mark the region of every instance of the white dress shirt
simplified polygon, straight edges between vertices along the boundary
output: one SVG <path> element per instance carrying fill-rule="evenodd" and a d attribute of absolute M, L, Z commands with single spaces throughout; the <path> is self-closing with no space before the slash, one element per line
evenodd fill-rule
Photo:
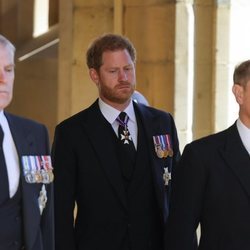
<path fill-rule="evenodd" d="M 250 155 L 250 129 L 243 124 L 239 118 L 236 123 L 237 124 L 237 128 L 241 139 L 244 146 Z"/>
<path fill-rule="evenodd" d="M 119 115 L 121 111 L 118 110 L 107 104 L 100 98 L 99 99 L 99 106 L 102 113 L 105 118 L 112 126 L 117 136 L 118 136 L 118 128 L 119 124 L 116 120 L 116 119 Z M 134 143 L 136 150 L 137 148 L 137 140 L 138 130 L 136 118 L 132 100 L 128 106 L 124 111 L 128 116 L 129 117 L 128 124 L 128 129 L 132 138 L 133 143 Z"/>
<path fill-rule="evenodd" d="M 4 133 L 3 146 L 3 150 L 6 164 L 8 177 L 9 185 L 9 192 L 10 197 L 13 197 L 17 190 L 18 189 L 20 174 L 19 160 L 15 144 L 10 130 L 8 122 L 5 116 L 3 111 L 0 111 L 0 124 L 2 127 Z"/>

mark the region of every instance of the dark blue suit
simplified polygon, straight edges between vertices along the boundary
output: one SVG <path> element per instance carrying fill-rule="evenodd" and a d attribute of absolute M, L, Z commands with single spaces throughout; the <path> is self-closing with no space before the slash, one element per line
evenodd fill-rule
<path fill-rule="evenodd" d="M 135 250 L 156 250 L 152 247 L 162 243 L 150 242 L 151 239 L 162 238 L 168 211 L 168 197 L 169 187 L 165 186 L 163 179 L 164 167 L 174 167 L 179 156 L 179 148 L 175 125 L 170 114 L 139 104 L 134 104 L 135 111 L 137 119 L 139 136 L 137 153 L 140 160 L 136 166 L 133 179 L 127 193 L 125 190 L 118 157 L 116 143 L 117 138 L 111 126 L 103 116 L 96 101 L 93 105 L 63 122 L 56 127 L 55 136 L 52 151 L 52 156 L 55 173 L 55 234 L 56 250 L 96 250 L 107 249 L 112 250 L 135 249 L 134 245 L 139 247 Z M 174 155 L 165 159 L 158 158 L 155 152 L 153 135 L 170 134 Z M 75 227 L 72 213 L 76 200 L 78 209 Z M 130 243 L 124 243 L 127 231 L 131 233 Z M 149 224 L 157 230 L 152 233 L 150 228 L 144 228 Z M 147 200 L 144 190 L 148 193 L 148 197 L 152 203 Z M 138 228 L 137 233 L 133 232 L 133 227 Z M 145 204 L 145 210 L 141 208 L 141 204 Z M 156 231 L 160 232 L 161 236 L 157 235 Z M 141 228 L 138 224 L 141 219 Z M 156 219 L 151 221 L 151 216 Z M 145 235 L 140 234 L 143 230 Z"/>
<path fill-rule="evenodd" d="M 20 184 L 19 188 L 21 205 L 20 204 L 22 221 L 21 225 L 22 227 L 21 232 L 25 250 L 54 250 L 54 229 L 53 205 L 52 184 L 46 184 L 47 200 L 46 206 L 41 216 L 38 204 L 38 199 L 42 184 L 38 183 L 31 184 L 26 182 L 23 171 L 23 167 L 21 161 L 21 157 L 24 155 L 49 155 L 50 153 L 48 135 L 47 130 L 45 126 L 30 120 L 13 115 L 6 112 L 4 113 L 8 121 L 20 161 Z M 7 216 L 1 216 L 1 225 L 8 225 Z M 3 249 L 16 249 L 13 243 L 13 247 L 5 248 Z M 5 244 L 3 239 L 1 237 L 0 244 Z M 0 207 L 0 214 L 2 210 L 2 207 Z M 0 230 L 5 230 L 3 226 Z M 4 233 L 0 232 L 0 236 Z M 15 245 L 19 245 L 17 241 Z"/>
<path fill-rule="evenodd" d="M 250 236 L 249 238 L 250 227 L 250 157 L 241 140 L 235 123 L 233 126 L 219 133 L 197 140 L 186 146 L 173 176 L 170 214 L 168 222 L 167 241 L 169 250 L 190 250 L 192 247 L 193 235 L 199 223 L 201 224 L 201 237 L 198 249 L 203 250 L 246 250 L 250 249 Z"/>

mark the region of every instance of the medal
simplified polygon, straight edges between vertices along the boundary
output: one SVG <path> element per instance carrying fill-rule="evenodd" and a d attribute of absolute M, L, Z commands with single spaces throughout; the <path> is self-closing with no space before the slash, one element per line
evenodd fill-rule
<path fill-rule="evenodd" d="M 166 135 L 161 135 L 153 136 L 153 140 L 155 148 L 155 151 L 158 157 L 161 158 L 167 158 L 168 156 L 171 157 L 173 156 L 173 151 L 171 147 L 170 140 L 170 135 L 168 134 L 164 134 Z"/>
<path fill-rule="evenodd" d="M 51 159 L 49 155 L 41 156 L 34 156 L 30 155 L 28 156 L 22 156 L 22 160 L 23 172 L 25 179 L 27 183 L 39 183 L 48 184 L 52 182 L 53 182 L 54 178 L 52 165 L 51 163 Z"/>
<path fill-rule="evenodd" d="M 50 182 L 53 182 L 54 178 L 54 175 L 51 169 L 48 173 L 49 174 L 49 178 Z"/>
<path fill-rule="evenodd" d="M 132 142 L 132 138 L 129 132 L 128 128 L 128 124 L 129 118 L 126 113 L 122 112 L 116 119 L 119 125 L 118 130 L 120 140 L 123 141 L 124 144 L 130 144 L 128 143 Z"/>
<path fill-rule="evenodd" d="M 163 178 L 164 182 L 164 185 L 167 186 L 169 185 L 169 181 L 171 180 L 171 172 L 168 171 L 168 167 L 164 168 Z"/>
<path fill-rule="evenodd" d="M 167 158 L 168 154 L 169 156 L 169 151 L 167 150 L 162 151 L 164 152 L 164 158 Z"/>
<path fill-rule="evenodd" d="M 169 156 L 172 157 L 173 155 L 173 150 L 170 148 L 168 151 Z"/>
<path fill-rule="evenodd" d="M 34 174 L 35 182 L 40 183 L 42 182 L 42 177 L 40 173 L 40 171 L 36 171 Z"/>
<path fill-rule="evenodd" d="M 35 182 L 33 177 L 31 173 L 27 172 L 25 175 L 25 179 L 27 183 L 34 183 Z"/>
<path fill-rule="evenodd" d="M 34 158 L 35 164 L 35 168 L 36 170 L 34 174 L 35 174 L 35 179 L 37 183 L 41 183 L 42 181 L 41 169 L 41 165 L 38 157 L 36 156 L 32 157 Z"/>
<path fill-rule="evenodd" d="M 129 132 L 125 126 L 125 130 L 123 130 L 123 134 L 121 134 L 121 139 L 124 143 L 125 144 L 129 144 L 129 141 L 132 141 L 132 138 L 130 134 L 129 133 Z"/>
<path fill-rule="evenodd" d="M 164 151 L 160 148 L 159 147 L 156 151 L 156 153 L 159 158 L 163 158 L 164 156 Z"/>
<path fill-rule="evenodd" d="M 47 202 L 47 194 L 46 189 L 44 184 L 43 183 L 41 190 L 39 194 L 38 203 L 41 216 L 42 214 Z"/>
<path fill-rule="evenodd" d="M 43 169 L 41 171 L 42 178 L 42 182 L 45 184 L 46 184 L 50 183 L 50 179 L 48 173 L 48 172 Z"/>
<path fill-rule="evenodd" d="M 44 175 L 45 177 L 43 178 L 46 178 L 46 182 L 48 181 L 49 183 L 53 182 L 54 178 L 54 175 L 52 170 L 53 170 L 51 161 L 51 157 L 49 156 L 42 156 L 43 166 L 44 171 L 45 171 Z"/>

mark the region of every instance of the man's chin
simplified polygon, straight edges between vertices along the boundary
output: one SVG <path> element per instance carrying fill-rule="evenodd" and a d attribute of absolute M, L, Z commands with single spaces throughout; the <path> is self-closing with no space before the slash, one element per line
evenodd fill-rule
<path fill-rule="evenodd" d="M 115 98 L 111 98 L 113 99 L 109 101 L 112 101 L 114 103 L 120 104 L 124 104 L 130 101 L 131 99 L 132 93 L 131 95 L 123 96 Z"/>
<path fill-rule="evenodd" d="M 4 109 L 10 104 L 11 100 L 5 100 L 1 99 L 1 96 L 0 99 L 0 110 L 3 110 Z"/>
<path fill-rule="evenodd" d="M 121 97 L 116 98 L 117 100 L 117 102 L 122 103 L 120 104 L 125 103 L 129 101 L 130 101 L 131 97 L 132 97 L 132 93 L 130 92 L 128 93 L 127 93 L 123 95 L 119 96 Z"/>

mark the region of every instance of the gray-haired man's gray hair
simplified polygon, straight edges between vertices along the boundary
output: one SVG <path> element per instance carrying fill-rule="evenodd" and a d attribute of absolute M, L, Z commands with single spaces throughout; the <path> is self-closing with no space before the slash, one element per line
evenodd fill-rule
<path fill-rule="evenodd" d="M 13 56 L 14 56 L 16 48 L 15 47 L 7 38 L 0 34 L 0 45 L 5 46 L 3 47 L 8 47 L 13 54 Z"/>

